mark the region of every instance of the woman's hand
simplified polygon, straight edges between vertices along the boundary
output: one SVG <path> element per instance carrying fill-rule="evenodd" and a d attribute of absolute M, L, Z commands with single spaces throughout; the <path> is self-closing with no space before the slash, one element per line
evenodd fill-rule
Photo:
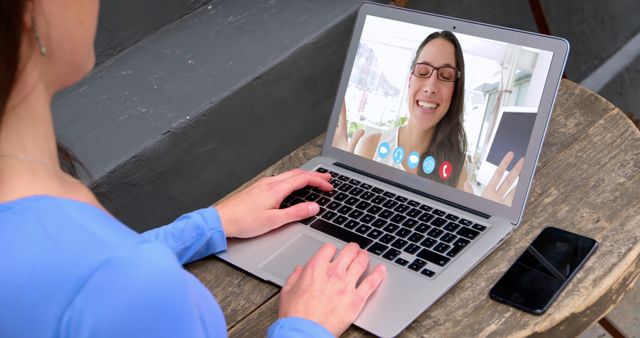
<path fill-rule="evenodd" d="M 336 336 L 340 336 L 359 315 L 369 297 L 380 284 L 386 275 L 386 267 L 382 265 L 377 266 L 372 273 L 365 277 L 359 285 L 355 285 L 368 267 L 369 257 L 367 251 L 360 249 L 356 243 L 350 243 L 345 246 L 337 257 L 332 261 L 337 249 L 331 244 L 325 244 L 319 250 L 306 264 L 304 268 L 296 267 L 284 286 L 280 294 L 280 300 L 279 317 L 299 317 L 315 321 L 323 326 Z"/>
<path fill-rule="evenodd" d="M 364 130 L 361 129 L 354 132 L 353 136 L 351 141 L 349 143 L 348 135 L 345 104 L 343 101 L 340 114 L 339 119 L 333 139 L 332 145 L 340 149 L 351 153 L 355 153 L 355 148 L 360 139 L 364 134 Z"/>
<path fill-rule="evenodd" d="M 505 171 L 514 158 L 514 153 L 510 151 L 505 155 L 488 184 L 484 190 L 481 196 L 493 201 L 510 206 L 513 200 L 516 188 L 509 190 L 513 183 L 519 176 L 522 169 L 524 158 L 520 158 L 520 159 L 503 181 L 502 179 Z M 466 182 L 464 187 L 466 192 L 473 193 L 473 190 L 469 182 Z"/>
<path fill-rule="evenodd" d="M 262 178 L 252 185 L 218 204 L 216 208 L 220 216 L 223 228 L 227 237 L 249 238 L 263 234 L 284 224 L 316 215 L 320 209 L 316 202 L 305 202 L 283 209 L 279 209 L 281 202 L 291 193 L 306 186 L 314 186 L 326 191 L 332 190 L 332 185 L 328 182 L 331 177 L 328 173 L 309 172 L 299 169 L 295 169 L 275 176 Z"/>

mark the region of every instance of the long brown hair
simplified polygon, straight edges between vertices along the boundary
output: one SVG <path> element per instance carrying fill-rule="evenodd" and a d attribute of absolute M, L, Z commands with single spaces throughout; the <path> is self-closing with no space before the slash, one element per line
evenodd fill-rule
<path fill-rule="evenodd" d="M 27 0 L 0 0 L 0 126 L 2 123 L 5 111 L 7 107 L 8 101 L 16 82 L 20 65 L 20 54 L 23 31 L 23 20 L 25 13 Z M 58 154 L 58 158 L 62 170 L 74 177 L 78 177 L 78 166 L 89 176 L 88 170 L 76 157 L 70 149 L 59 142 L 57 144 Z"/>
<path fill-rule="evenodd" d="M 444 30 L 430 34 L 419 46 L 411 65 L 412 69 L 424 47 L 431 41 L 440 38 L 449 41 L 454 47 L 455 51 L 456 67 L 460 73 L 454 85 L 454 89 L 449 108 L 444 116 L 437 125 L 435 131 L 434 135 L 429 147 L 425 153 L 421 155 L 419 163 L 423 163 L 424 159 L 430 155 L 436 158 L 436 163 L 441 163 L 444 161 L 449 161 L 453 168 L 451 177 L 445 181 L 441 180 L 438 174 L 434 173 L 427 175 L 419 167 L 418 175 L 455 187 L 457 184 L 460 174 L 464 167 L 466 148 L 466 137 L 463 125 L 464 86 L 465 72 L 464 60 L 461 47 L 458 40 L 452 32 Z"/>

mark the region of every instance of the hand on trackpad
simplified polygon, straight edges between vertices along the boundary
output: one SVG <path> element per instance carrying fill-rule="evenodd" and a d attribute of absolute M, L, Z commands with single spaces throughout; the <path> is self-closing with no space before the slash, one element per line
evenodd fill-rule
<path fill-rule="evenodd" d="M 302 266 L 313 256 L 324 243 L 314 238 L 304 234 L 301 234 L 276 254 L 268 259 L 260 265 L 260 268 L 274 277 L 272 281 L 281 286 L 282 286 L 297 265 Z"/>

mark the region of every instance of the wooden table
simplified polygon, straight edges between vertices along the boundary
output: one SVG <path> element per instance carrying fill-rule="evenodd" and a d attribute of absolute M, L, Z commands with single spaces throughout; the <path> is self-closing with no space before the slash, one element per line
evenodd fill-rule
<path fill-rule="evenodd" d="M 598 95 L 567 80 L 563 80 L 521 225 L 510 238 L 405 330 L 401 337 L 520 337 L 525 336 L 575 337 L 614 307 L 640 275 L 640 133 L 622 112 Z M 487 294 L 490 288 L 544 226 L 555 226 L 595 238 L 600 244 L 599 248 L 547 312 L 541 316 L 530 315 L 490 300 Z M 213 257 L 186 266 L 214 293 L 224 312 L 231 337 L 263 337 L 266 329 L 277 317 L 279 288 L 251 276 Z M 297 166 L 320 153 L 324 135 L 320 135 L 266 170 L 255 178 L 281 172 Z M 343 335 L 348 337 L 371 336 L 367 332 L 353 326 Z"/>

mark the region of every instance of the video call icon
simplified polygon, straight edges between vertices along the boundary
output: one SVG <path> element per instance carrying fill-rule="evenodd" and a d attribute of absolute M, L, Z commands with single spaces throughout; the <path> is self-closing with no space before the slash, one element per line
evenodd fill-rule
<path fill-rule="evenodd" d="M 388 143 L 387 142 L 383 142 L 379 145 L 378 149 L 378 153 L 379 157 L 383 159 L 387 157 L 389 153 L 390 149 L 390 147 Z"/>
<path fill-rule="evenodd" d="M 402 147 L 398 147 L 394 150 L 393 155 L 393 161 L 398 164 L 402 162 L 404 158 L 405 153 L 403 148 Z"/>
<path fill-rule="evenodd" d="M 410 153 L 407 160 L 408 167 L 411 169 L 413 169 L 417 167 L 420 160 L 420 155 L 418 152 L 414 151 Z"/>
<path fill-rule="evenodd" d="M 432 156 L 427 156 L 424 160 L 422 165 L 422 169 L 425 174 L 431 174 L 435 170 L 436 162 L 434 157 Z"/>

